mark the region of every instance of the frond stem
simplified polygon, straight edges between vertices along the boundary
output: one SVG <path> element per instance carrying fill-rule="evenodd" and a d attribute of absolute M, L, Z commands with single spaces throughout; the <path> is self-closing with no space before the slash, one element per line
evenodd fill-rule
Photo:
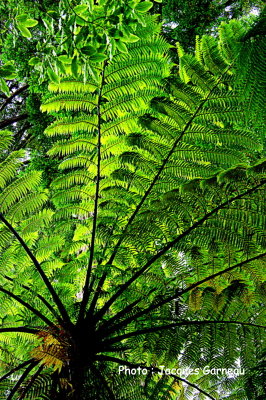
<path fill-rule="evenodd" d="M 108 320 L 105 322 L 103 324 L 99 329 L 98 332 L 104 331 L 105 332 L 112 323 L 120 319 L 121 318 L 133 309 L 142 299 L 139 299 L 131 303 Z"/>
<path fill-rule="evenodd" d="M 238 325 L 249 326 L 259 328 L 266 329 L 266 325 L 262 325 L 245 322 L 239 321 L 235 321 L 213 320 L 203 320 L 201 321 L 185 321 L 154 327 L 147 328 L 127 333 L 126 334 L 114 337 L 103 342 L 103 344 L 107 344 L 108 345 L 116 343 L 128 338 L 144 334 L 162 331 L 162 330 L 166 330 L 180 326 L 202 325 L 215 324 L 233 324 Z"/>
<path fill-rule="evenodd" d="M 103 323 L 98 330 L 99 334 L 102 331 L 106 332 L 108 329 L 108 327 L 128 313 L 133 310 L 134 307 L 144 299 L 140 298 L 139 298 L 114 315 L 114 316 L 107 320 L 103 320 Z M 155 288 L 151 290 L 150 290 L 146 297 L 147 298 L 154 292 L 158 289 Z"/>
<path fill-rule="evenodd" d="M 28 366 L 19 379 L 16 383 L 8 396 L 6 400 L 12 400 L 13 397 L 16 392 L 19 388 L 22 382 L 23 382 L 30 372 L 38 363 L 37 361 L 32 361 L 30 365 Z"/>
<path fill-rule="evenodd" d="M 5 219 L 2 213 L 0 213 L 0 221 L 2 221 L 13 234 L 22 246 L 32 261 L 36 269 L 44 282 L 60 312 L 64 320 L 69 324 L 71 324 L 71 321 L 69 316 L 64 306 L 59 297 L 39 263 L 34 255 L 25 242 L 22 238 L 9 222 Z"/>
<path fill-rule="evenodd" d="M 122 327 L 127 325 L 134 320 L 148 314 L 152 311 L 159 308 L 168 303 L 178 298 L 184 294 L 190 291 L 204 283 L 215 278 L 216 277 L 231 271 L 244 265 L 248 263 L 264 257 L 266 256 L 265 252 L 254 257 L 241 262 L 209 276 L 192 284 L 185 289 L 176 292 L 174 295 L 170 296 L 155 304 L 150 305 L 149 307 L 141 311 L 130 317 L 118 324 L 113 326 L 112 331 L 116 331 Z"/>
<path fill-rule="evenodd" d="M 31 378 L 29 383 L 25 388 L 20 396 L 18 400 L 23 400 L 31 388 L 35 381 L 38 377 L 43 369 L 44 369 L 44 365 L 41 365 L 36 372 Z"/>
<path fill-rule="evenodd" d="M 262 180 L 259 184 L 234 197 L 230 198 L 217 206 L 209 212 L 207 213 L 185 231 L 167 244 L 167 245 L 156 254 L 141 268 L 126 282 L 122 285 L 118 291 L 109 299 L 98 313 L 97 320 L 105 314 L 108 309 L 125 290 L 145 272 L 163 255 L 174 246 L 181 240 L 206 221 L 220 210 L 228 206 L 232 203 L 256 191 L 266 183 L 266 180 Z"/>
<path fill-rule="evenodd" d="M 21 287 L 29 291 L 38 297 L 43 303 L 50 311 L 60 322 L 61 318 L 56 312 L 49 302 L 41 295 L 37 293 L 28 286 L 23 284 L 21 284 Z M 15 279 L 10 277 L 6 275 L 3 275 L 4 278 L 10 281 L 14 282 L 15 280 Z"/>
<path fill-rule="evenodd" d="M 2 292 L 6 294 L 21 304 L 26 308 L 28 309 L 38 317 L 44 321 L 48 326 L 55 327 L 54 323 L 47 318 L 42 313 L 25 301 L 18 296 L 14 294 L 10 291 L 0 286 L 0 292 Z"/>
<path fill-rule="evenodd" d="M 101 127 L 102 123 L 101 118 L 101 112 L 102 92 L 104 84 L 105 78 L 105 69 L 108 62 L 104 61 L 102 71 L 102 75 L 101 84 L 99 90 L 97 106 L 97 116 L 98 120 L 97 129 L 98 133 L 97 150 L 97 172 L 96 181 L 95 196 L 93 216 L 93 220 L 91 240 L 90 249 L 90 255 L 84 287 L 83 296 L 81 303 L 80 308 L 78 319 L 78 324 L 84 317 L 86 307 L 88 303 L 89 297 L 89 285 L 91 274 L 94 256 L 94 252 L 96 235 L 97 226 L 98 208 L 99 195 L 100 190 L 101 168 L 101 134 L 102 136 Z"/>
<path fill-rule="evenodd" d="M 20 364 L 16 367 L 11 370 L 7 373 L 1 377 L 0 378 L 0 382 L 1 382 L 10 376 L 15 372 L 23 368 L 29 364 L 30 364 L 35 361 L 34 360 L 33 358 L 31 359 L 26 361 Z"/>
<path fill-rule="evenodd" d="M 2 328 L 1 326 L 0 331 L 0 333 L 5 332 L 19 332 L 32 334 L 36 335 L 40 329 L 40 328 L 37 329 L 25 327 L 12 327 Z"/>
<path fill-rule="evenodd" d="M 223 73 L 204 99 L 201 102 L 189 120 L 185 125 L 183 129 L 178 137 L 175 141 L 171 149 L 162 163 L 157 173 L 153 179 L 149 187 L 140 201 L 135 210 L 129 219 L 121 234 L 121 235 L 107 264 L 112 264 L 115 257 L 120 246 L 124 239 L 128 229 L 138 213 L 146 199 L 149 195 L 157 182 L 167 163 L 171 157 L 179 143 L 194 120 L 197 116 L 216 88 L 220 83 L 225 75 L 232 66 L 231 63 Z"/>

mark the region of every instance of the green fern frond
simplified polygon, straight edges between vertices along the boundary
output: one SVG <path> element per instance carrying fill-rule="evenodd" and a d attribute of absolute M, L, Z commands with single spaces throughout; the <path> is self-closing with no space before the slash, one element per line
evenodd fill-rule
<path fill-rule="evenodd" d="M 44 112 L 57 112 L 61 110 L 71 111 L 76 110 L 92 111 L 97 106 L 96 100 L 97 100 L 96 96 L 86 94 L 86 97 L 84 94 L 80 96 L 76 95 L 75 96 L 67 95 L 59 95 L 46 101 L 46 103 L 42 104 L 41 109 Z"/>
<path fill-rule="evenodd" d="M 85 116 L 82 118 L 75 118 L 71 119 L 69 118 L 58 120 L 46 128 L 45 132 L 48 136 L 65 135 L 75 134 L 75 133 L 84 131 L 90 133 L 94 132 L 97 128 L 97 118 L 95 115 L 91 115 L 89 118 Z"/>
<path fill-rule="evenodd" d="M 12 206 L 20 199 L 28 193 L 39 185 L 41 181 L 41 172 L 34 171 L 22 176 L 5 188 L 0 195 L 0 203 L 2 206 L 1 208 L 2 212 L 6 212 Z"/>
<path fill-rule="evenodd" d="M 12 132 L 7 130 L 0 130 L 0 139 L 1 137 L 0 144 L 0 150 L 1 152 L 7 150 L 12 142 Z"/>

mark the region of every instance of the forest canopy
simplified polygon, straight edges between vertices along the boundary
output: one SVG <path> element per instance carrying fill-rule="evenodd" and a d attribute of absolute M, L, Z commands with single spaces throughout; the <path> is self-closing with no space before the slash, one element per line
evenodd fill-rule
<path fill-rule="evenodd" d="M 42 1 L 10 0 L 1 4 L 0 113 L 0 399 L 7 400 L 156 400 L 213 399 L 265 400 L 265 296 L 266 292 L 265 255 L 265 92 L 265 10 L 262 2 L 242 1 L 213 1 L 79 0 Z"/>

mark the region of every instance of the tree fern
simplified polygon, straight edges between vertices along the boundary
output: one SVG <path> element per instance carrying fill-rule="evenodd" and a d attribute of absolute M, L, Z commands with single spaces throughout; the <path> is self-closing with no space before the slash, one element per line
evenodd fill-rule
<path fill-rule="evenodd" d="M 263 194 L 265 182 L 265 162 L 262 158 L 261 132 L 258 125 L 253 130 L 252 115 L 245 106 L 251 99 L 243 99 L 241 80 L 235 79 L 239 72 L 238 57 L 243 48 L 244 26 L 235 22 L 222 26 L 219 40 L 205 37 L 198 41 L 196 56 L 188 55 L 179 47 L 180 74 L 169 79 L 169 94 L 162 78 L 169 76 L 171 64 L 166 55 L 169 47 L 157 33 L 155 18 L 147 16 L 147 25 L 138 27 L 137 34 L 142 40 L 128 44 L 128 53 L 121 51 L 97 65 L 99 79 L 89 78 L 84 85 L 80 76 L 65 78 L 59 83 L 50 84 L 50 90 L 57 93 L 47 99 L 42 108 L 59 116 L 46 132 L 49 137 L 55 136 L 56 142 L 51 145 L 49 155 L 60 159 L 58 174 L 48 189 L 32 195 L 40 180 L 39 173 L 30 172 L 27 187 L 24 173 L 6 187 L 1 195 L 3 199 L 1 265 L 1 294 L 3 309 L 1 329 L 3 375 L 0 379 L 3 398 L 96 399 L 181 399 L 194 397 L 215 399 L 246 395 L 240 387 L 258 381 L 257 362 L 261 357 L 265 333 L 264 319 L 265 286 L 262 271 L 265 254 L 265 204 Z M 246 370 L 246 375 L 231 377 L 204 375 L 203 367 L 237 367 L 237 360 Z M 197 375 L 161 372 L 161 364 L 172 370 L 187 367 L 201 369 Z M 118 373 L 118 365 L 143 371 L 132 376 Z M 10 178 L 14 167 L 5 163 L 5 185 Z M 14 382 L 9 378 L 19 370 Z M 47 197 L 51 208 L 44 206 Z"/>

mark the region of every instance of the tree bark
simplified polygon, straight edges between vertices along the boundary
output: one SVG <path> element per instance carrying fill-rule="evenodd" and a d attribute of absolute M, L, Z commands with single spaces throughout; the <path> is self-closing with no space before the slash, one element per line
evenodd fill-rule
<path fill-rule="evenodd" d="M 13 98 L 20 94 L 21 93 L 28 89 L 29 85 L 27 84 L 23 86 L 18 89 L 14 92 L 7 98 L 6 99 L 3 104 L 2 104 L 0 108 L 0 112 L 9 104 L 12 102 Z"/>
<path fill-rule="evenodd" d="M 4 120 L 0 122 L 0 129 L 2 129 L 8 126 L 13 124 L 14 123 L 27 119 L 28 115 L 28 113 L 25 113 L 18 116 L 15 116 L 11 118 Z"/>

